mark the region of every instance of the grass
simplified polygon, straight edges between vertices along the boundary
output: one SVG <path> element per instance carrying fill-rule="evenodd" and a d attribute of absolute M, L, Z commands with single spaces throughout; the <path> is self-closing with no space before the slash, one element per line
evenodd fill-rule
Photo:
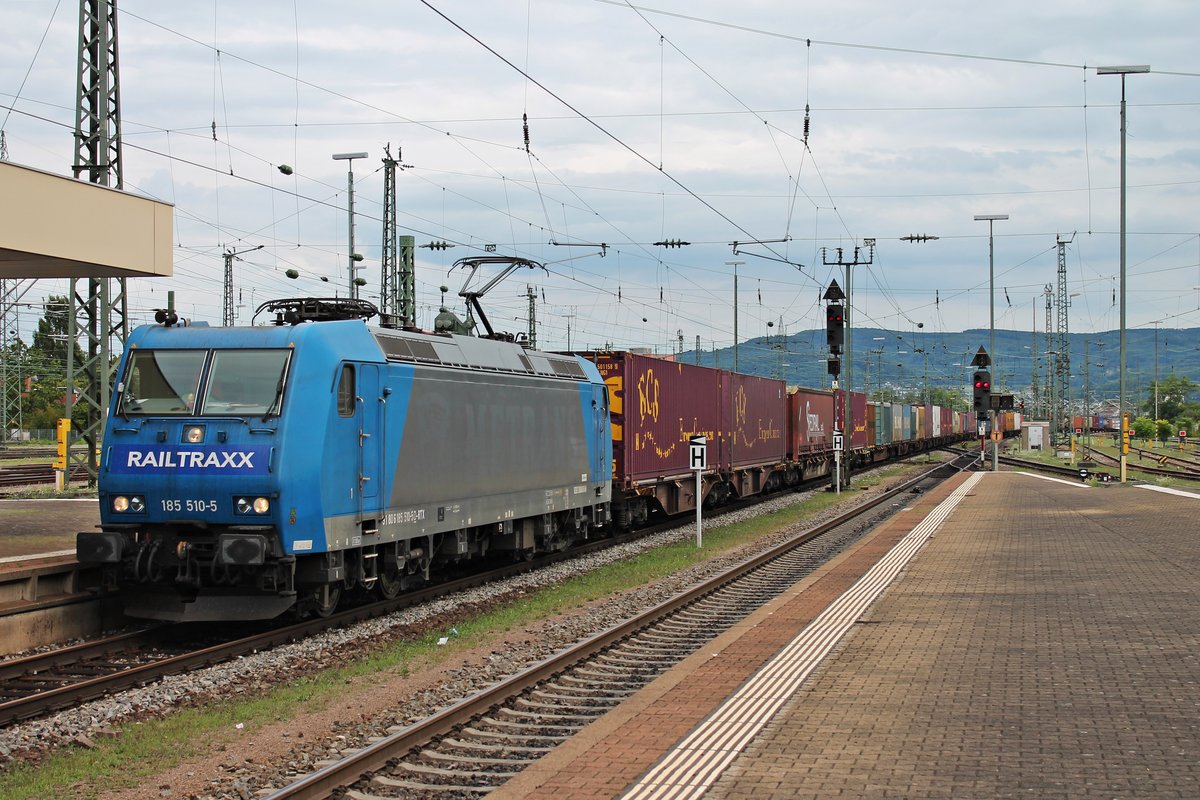
<path fill-rule="evenodd" d="M 95 738 L 93 747 L 61 748 L 39 765 L 18 765 L 0 777 L 0 800 L 28 800 L 51 797 L 95 798 L 102 792 L 129 788 L 215 746 L 235 747 L 239 737 L 277 722 L 298 719 L 323 708 L 348 690 L 346 686 L 386 671 L 401 675 L 443 662 L 462 652 L 502 639 L 507 632 L 665 577 L 694 564 L 731 551 L 856 496 L 851 493 L 821 493 L 791 507 L 739 523 L 704 529 L 704 548 L 698 550 L 690 539 L 645 551 L 634 558 L 586 573 L 455 624 L 458 634 L 445 646 L 436 645 L 441 632 L 431 633 L 418 639 L 395 641 L 348 664 L 297 679 L 284 685 L 247 691 L 243 697 L 224 700 L 202 707 L 180 709 L 157 719 L 119 724 L 113 728 L 114 735 Z M 854 481 L 857 489 L 870 488 L 911 468 L 893 467 Z"/>
<path fill-rule="evenodd" d="M 27 488 L 3 493 L 3 499 L 64 499 L 87 498 L 94 499 L 98 496 L 96 488 L 76 485 L 67 488 L 60 492 L 51 487 Z"/>

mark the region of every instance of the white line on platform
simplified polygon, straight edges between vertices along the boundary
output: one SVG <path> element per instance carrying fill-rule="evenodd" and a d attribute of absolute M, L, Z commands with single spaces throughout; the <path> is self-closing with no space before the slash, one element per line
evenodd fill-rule
<path fill-rule="evenodd" d="M 1024 475 L 1048 481 L 1056 482 L 1074 487 L 1087 489 L 1092 487 L 1086 483 L 1062 479 L 1030 472 L 1016 472 L 1012 474 Z"/>
<path fill-rule="evenodd" d="M 1145 489 L 1195 499 L 1200 499 L 1200 494 L 1185 491 L 1173 488 L 1142 484 L 1136 484 L 1135 488 Z"/>

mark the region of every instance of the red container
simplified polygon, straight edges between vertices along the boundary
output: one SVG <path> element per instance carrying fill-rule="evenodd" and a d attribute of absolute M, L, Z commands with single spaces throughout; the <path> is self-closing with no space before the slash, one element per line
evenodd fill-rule
<path fill-rule="evenodd" d="M 850 425 L 852 431 L 850 445 L 852 449 L 861 448 L 874 445 L 873 438 L 868 443 L 867 430 L 867 399 L 865 394 L 860 392 L 851 392 L 851 418 Z M 844 413 L 843 390 L 837 390 L 837 401 L 839 405 L 839 419 Z"/>
<path fill-rule="evenodd" d="M 781 463 L 786 457 L 786 442 L 787 398 L 785 385 L 782 381 L 735 373 L 721 372 L 723 420 L 721 440 L 723 450 L 722 461 L 736 467 Z M 710 445 L 710 461 L 712 456 L 712 449 Z"/>
<path fill-rule="evenodd" d="M 827 451 L 832 448 L 832 432 L 835 426 L 835 397 L 834 392 L 800 388 L 789 393 L 788 398 L 787 455 L 793 459 L 808 454 Z"/>
<path fill-rule="evenodd" d="M 721 446 L 721 371 L 625 352 L 603 352 L 589 355 L 609 388 L 614 460 L 614 478 L 621 485 L 628 486 L 674 476 L 693 474 L 689 461 L 689 438 L 701 434 L 708 438 L 707 459 L 709 471 L 728 466 L 728 455 Z"/>

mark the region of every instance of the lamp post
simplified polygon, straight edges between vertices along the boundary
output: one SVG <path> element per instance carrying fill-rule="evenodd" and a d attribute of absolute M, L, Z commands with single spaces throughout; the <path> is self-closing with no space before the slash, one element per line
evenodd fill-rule
<path fill-rule="evenodd" d="M 1127 74 L 1150 73 L 1150 65 L 1102 66 L 1097 69 L 1097 75 L 1109 75 L 1116 74 L 1121 76 L 1120 125 L 1120 178 L 1119 243 L 1120 276 L 1119 285 L 1120 299 L 1119 303 L 1120 331 L 1118 416 L 1121 428 L 1120 481 L 1127 482 L 1127 462 L 1128 434 L 1125 413 L 1127 354 L 1126 329 L 1126 193 L 1127 189 L 1126 174 L 1126 109 L 1125 78 Z"/>
<path fill-rule="evenodd" d="M 734 280 L 733 289 L 733 335 L 734 339 L 733 362 L 733 371 L 738 372 L 739 335 L 738 330 L 738 286 L 737 267 L 745 263 L 745 260 L 731 260 L 723 262 L 727 265 L 733 267 Z"/>
<path fill-rule="evenodd" d="M 1009 216 L 1005 214 L 994 214 L 992 215 L 974 215 L 974 221 L 989 221 L 989 346 L 988 351 L 992 361 L 992 371 L 997 372 L 997 355 L 994 340 L 994 237 L 994 222 L 998 220 L 1008 220 Z M 993 471 L 998 471 L 998 445 L 993 437 L 992 446 L 992 453 Z M 989 426 L 989 433 L 995 430 L 995 412 L 989 408 L 988 414 Z"/>
<path fill-rule="evenodd" d="M 354 185 L 352 163 L 354 159 L 368 158 L 368 152 L 334 153 L 332 157 L 335 160 L 344 160 L 348 162 L 348 177 L 347 181 L 348 199 L 348 242 L 349 256 L 348 260 L 349 280 L 349 297 L 356 300 L 358 296 L 358 283 L 356 279 L 356 273 L 358 269 L 357 262 L 361 260 L 361 256 L 356 255 L 354 241 Z"/>
<path fill-rule="evenodd" d="M 974 215 L 974 221 L 989 221 L 989 346 L 988 350 L 992 359 L 993 371 L 995 370 L 996 356 L 996 351 L 994 339 L 994 222 L 998 220 L 1008 220 L 1009 216 L 1005 214 L 996 214 L 994 215 Z"/>

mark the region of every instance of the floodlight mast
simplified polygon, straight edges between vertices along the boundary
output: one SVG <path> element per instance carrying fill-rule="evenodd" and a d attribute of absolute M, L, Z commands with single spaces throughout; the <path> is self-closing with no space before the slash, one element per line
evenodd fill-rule
<path fill-rule="evenodd" d="M 1152 70 L 1149 65 L 1103 66 L 1097 68 L 1097 75 L 1121 75 L 1120 126 L 1120 211 L 1119 240 L 1120 278 L 1120 343 L 1118 417 L 1121 425 L 1120 470 L 1119 480 L 1123 483 L 1127 481 L 1127 466 L 1128 432 L 1125 411 L 1127 351 L 1126 330 L 1126 197 L 1127 190 L 1126 169 L 1126 112 L 1125 75 L 1147 73 Z"/>
<path fill-rule="evenodd" d="M 352 152 L 350 153 L 340 153 L 332 155 L 333 160 L 344 160 L 348 161 L 347 191 L 348 195 L 348 243 L 349 257 L 348 262 L 349 280 L 348 284 L 349 290 L 348 296 L 352 299 L 358 299 L 358 283 L 356 279 L 356 273 L 359 268 L 356 263 L 362 259 L 355 253 L 354 238 L 354 186 L 352 164 L 354 159 L 363 159 L 368 157 L 368 152 Z"/>

